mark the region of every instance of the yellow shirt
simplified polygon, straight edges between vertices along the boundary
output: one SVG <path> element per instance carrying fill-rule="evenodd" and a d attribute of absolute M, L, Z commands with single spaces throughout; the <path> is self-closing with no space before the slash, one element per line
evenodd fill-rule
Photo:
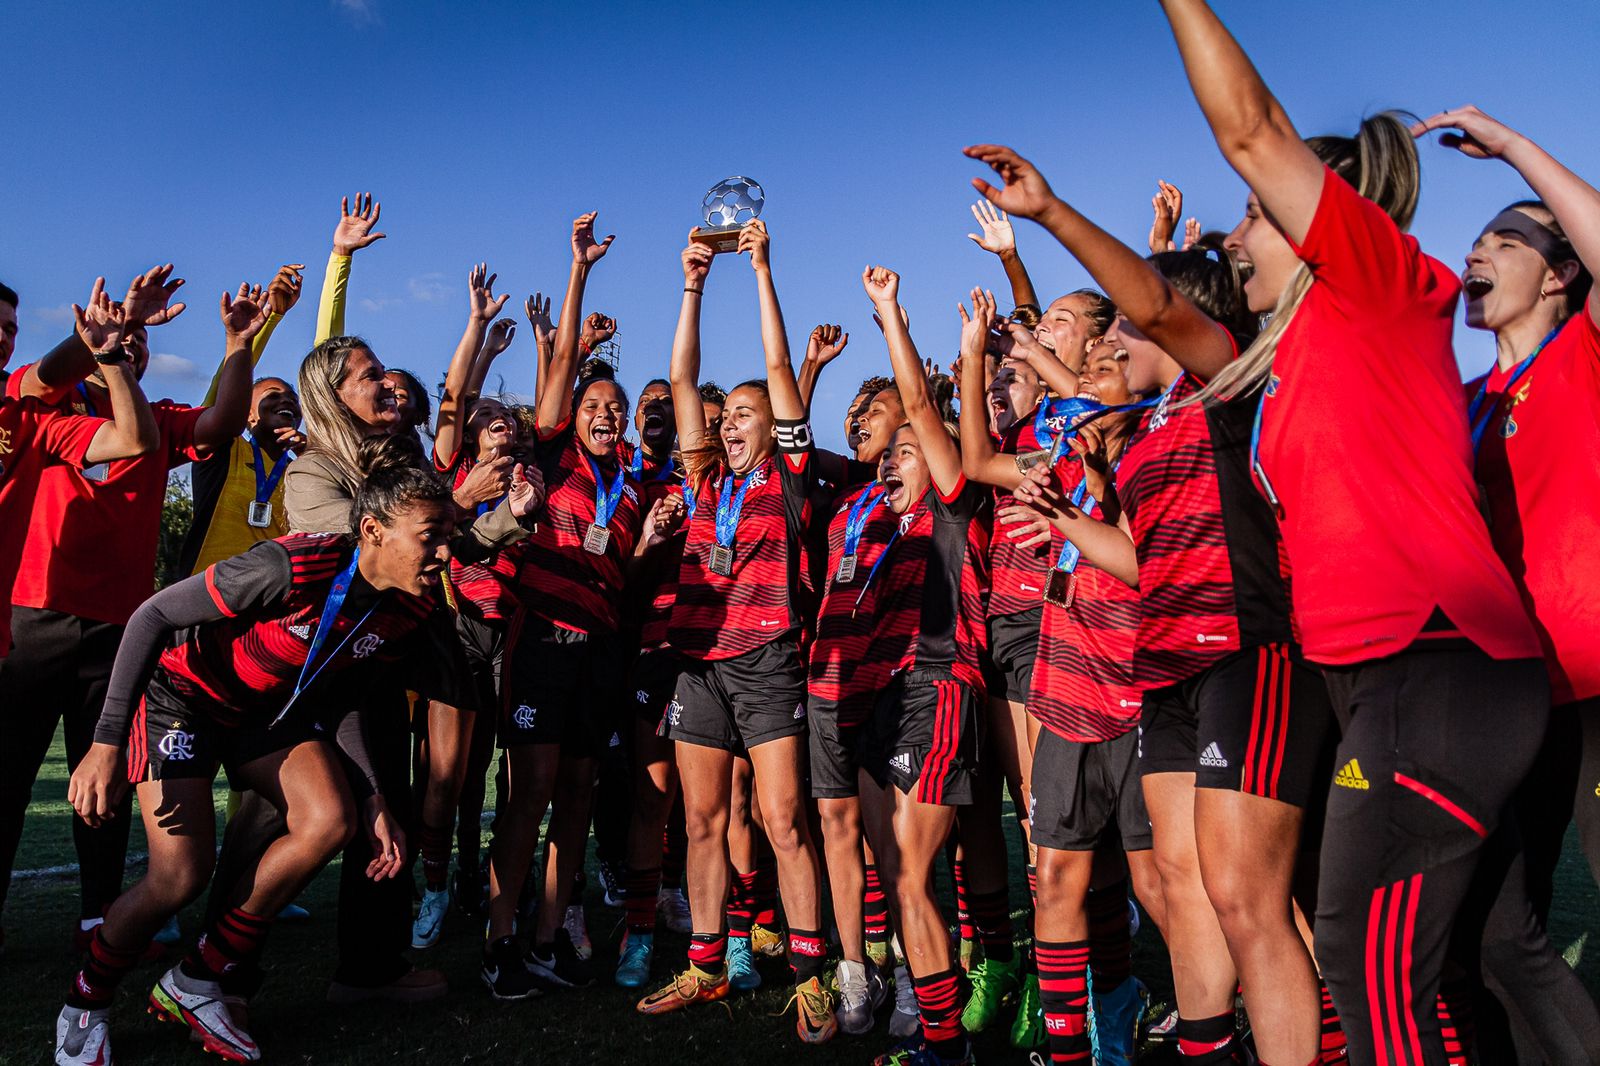
<path fill-rule="evenodd" d="M 216 562 L 242 553 L 259 541 L 284 536 L 289 532 L 284 501 L 284 484 L 281 477 L 270 496 L 271 518 L 266 527 L 258 528 L 248 524 L 249 507 L 255 498 L 256 482 L 254 452 L 249 441 L 242 436 L 236 438 L 228 455 L 220 492 L 208 515 L 196 513 L 196 523 L 209 519 L 199 551 L 190 573 L 199 573 Z M 262 459 L 268 475 L 272 467 L 272 460 L 263 453 Z M 195 469 L 196 478 L 202 476 L 197 465 Z"/>

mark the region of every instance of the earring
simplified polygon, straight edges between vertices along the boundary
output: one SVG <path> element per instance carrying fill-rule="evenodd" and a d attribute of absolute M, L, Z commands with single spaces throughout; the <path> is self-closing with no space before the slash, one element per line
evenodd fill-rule
<path fill-rule="evenodd" d="M 1542 285 L 1539 291 L 1539 295 L 1541 299 L 1547 298 L 1548 294 Z"/>

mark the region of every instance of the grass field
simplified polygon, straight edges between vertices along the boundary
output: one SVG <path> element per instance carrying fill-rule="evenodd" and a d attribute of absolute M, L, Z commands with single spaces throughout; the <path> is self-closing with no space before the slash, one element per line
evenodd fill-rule
<path fill-rule="evenodd" d="M 883 1025 L 870 1037 L 842 1038 L 820 1048 L 802 1048 L 793 1033 L 793 1016 L 774 1018 L 787 999 L 786 968 L 777 960 L 762 963 L 768 986 L 758 993 L 666 1018 L 644 1019 L 631 1009 L 637 996 L 609 983 L 622 914 L 604 907 L 591 891 L 588 912 L 600 980 L 586 990 L 506 1005 L 490 1001 L 475 976 L 481 935 L 453 918 L 444 938 L 416 961 L 443 969 L 451 981 L 451 993 L 441 1002 L 411 1008 L 385 1005 L 333 1008 L 323 998 L 334 960 L 331 955 L 337 876 L 329 870 L 315 882 L 303 900 L 314 914 L 308 923 L 282 924 L 273 931 L 267 954 L 270 980 L 252 1007 L 253 1028 L 270 1062 L 373 1064 L 425 1060 L 436 1064 L 504 1062 L 664 1064 L 686 1062 L 863 1063 L 888 1044 Z M 76 962 L 67 945 L 78 901 L 75 873 L 21 879 L 13 884 L 4 918 L 7 940 L 0 964 L 0 1064 L 48 1062 L 53 1021 Z M 169 961 L 142 966 L 124 985 L 114 1019 L 114 1046 L 119 1063 L 203 1061 L 181 1032 L 142 1013 L 145 992 Z M 1600 902 L 1586 866 L 1570 841 L 1560 869 L 1550 931 L 1592 991 L 1600 987 L 1600 962 L 1585 944 L 1600 927 Z M 72 864 L 65 761 L 59 738 L 34 789 L 34 800 L 17 865 L 20 871 Z M 1136 946 L 1136 970 L 1160 997 L 1170 988 L 1160 938 L 1145 930 Z M 980 1037 L 977 1057 L 985 1063 L 1026 1061 L 998 1032 Z M 657 973 L 682 962 L 685 938 L 657 934 Z M 136 821 L 130 851 L 143 853 L 143 834 Z M 188 937 L 197 933 L 195 912 L 182 915 Z"/>

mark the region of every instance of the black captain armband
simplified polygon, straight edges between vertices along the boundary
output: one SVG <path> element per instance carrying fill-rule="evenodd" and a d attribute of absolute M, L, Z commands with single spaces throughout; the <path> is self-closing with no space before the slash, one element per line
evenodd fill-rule
<path fill-rule="evenodd" d="M 814 443 L 809 423 L 806 419 L 776 419 L 775 423 L 776 435 L 779 451 L 787 453 L 796 453 L 810 450 Z"/>

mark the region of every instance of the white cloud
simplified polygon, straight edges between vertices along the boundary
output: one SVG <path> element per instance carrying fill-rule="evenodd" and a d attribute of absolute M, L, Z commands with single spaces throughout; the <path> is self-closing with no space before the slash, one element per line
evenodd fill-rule
<path fill-rule="evenodd" d="M 356 25 L 373 25 L 380 21 L 377 0 L 332 0 L 333 8 Z"/>
<path fill-rule="evenodd" d="M 62 304 L 52 307 L 25 308 L 24 313 L 41 323 L 53 325 L 71 325 L 74 321 L 74 317 L 71 304 Z"/>
<path fill-rule="evenodd" d="M 410 296 L 415 300 L 421 302 L 437 302 L 448 298 L 448 290 L 443 273 L 431 272 L 408 279 L 408 288 Z"/>
<path fill-rule="evenodd" d="M 204 372 L 196 362 L 174 354 L 158 353 L 150 356 L 147 374 L 172 382 L 185 382 L 201 380 L 204 376 Z"/>
<path fill-rule="evenodd" d="M 384 297 L 376 298 L 363 298 L 357 303 L 361 309 L 369 313 L 380 313 L 391 307 L 398 306 L 403 302 L 398 298 Z"/>

